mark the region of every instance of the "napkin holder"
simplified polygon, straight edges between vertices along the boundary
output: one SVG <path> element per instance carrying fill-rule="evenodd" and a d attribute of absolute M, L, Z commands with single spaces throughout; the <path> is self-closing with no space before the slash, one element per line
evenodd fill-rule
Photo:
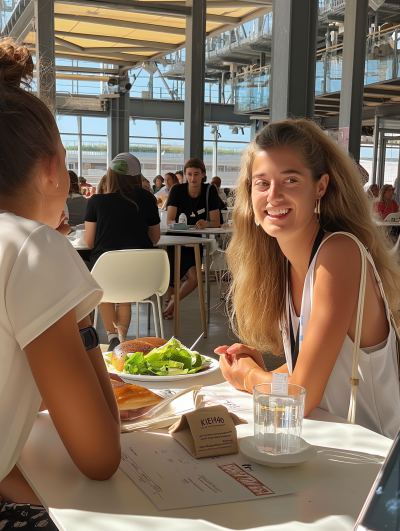
<path fill-rule="evenodd" d="M 239 452 L 237 440 L 236 425 L 245 424 L 248 422 L 229 412 L 224 406 L 218 405 L 209 407 L 197 409 L 193 411 L 182 415 L 181 419 L 170 428 L 169 432 L 194 458 L 212 457 L 237 453 Z"/>
<path fill-rule="evenodd" d="M 183 230 L 187 230 L 189 229 L 189 225 L 188 227 L 187 223 L 172 223 L 174 224 L 170 224 L 170 228 L 173 229 Z"/>

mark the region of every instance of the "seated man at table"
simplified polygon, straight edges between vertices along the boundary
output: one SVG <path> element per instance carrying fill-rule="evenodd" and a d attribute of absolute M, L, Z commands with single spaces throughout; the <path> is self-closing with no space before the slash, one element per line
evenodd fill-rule
<path fill-rule="evenodd" d="M 167 224 L 169 225 L 178 221 L 182 213 L 186 216 L 187 224 L 199 228 L 220 227 L 219 197 L 216 188 L 208 184 L 203 184 L 202 180 L 206 173 L 205 165 L 200 159 L 192 158 L 186 162 L 184 169 L 186 183 L 173 186 L 169 195 L 167 210 Z M 197 278 L 194 248 L 181 247 L 181 256 L 180 279 L 186 276 L 186 280 L 178 292 L 180 300 L 190 294 L 197 286 Z M 171 267 L 170 285 L 167 292 L 168 305 L 163 315 L 166 320 L 173 318 L 174 302 L 172 298 L 174 291 L 174 278 L 175 256 L 173 247 L 168 247 L 168 255 Z"/>

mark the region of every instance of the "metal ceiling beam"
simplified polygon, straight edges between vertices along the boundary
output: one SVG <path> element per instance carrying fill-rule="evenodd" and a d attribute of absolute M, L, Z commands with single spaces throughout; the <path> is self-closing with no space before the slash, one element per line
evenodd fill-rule
<path fill-rule="evenodd" d="M 137 61 L 133 58 L 132 60 L 128 60 L 120 58 L 112 58 L 109 56 L 106 57 L 104 54 L 101 56 L 77 55 L 72 53 L 71 54 L 69 49 L 67 54 L 61 51 L 57 51 L 58 45 L 55 50 L 56 58 L 59 58 L 73 60 L 77 60 L 96 63 L 103 62 L 107 64 L 122 65 L 130 69 L 137 65 Z M 31 54 L 35 56 L 35 50 L 30 49 Z"/>
<path fill-rule="evenodd" d="M 16 6 L 5 26 L 1 35 L 4 37 L 11 37 L 19 42 L 23 42 L 26 37 L 32 29 L 32 23 L 34 16 L 34 0 L 20 0 Z"/>
<path fill-rule="evenodd" d="M 177 18 L 189 16 L 191 12 L 191 8 L 184 5 L 163 4 L 159 2 L 146 2 L 130 0 L 117 0 L 113 1 L 101 0 L 57 0 L 58 4 L 83 6 L 87 6 L 93 9 L 106 9 L 122 11 L 127 11 Z M 207 21 L 226 24 L 236 24 L 240 22 L 240 17 L 234 17 L 207 13 Z"/>
<path fill-rule="evenodd" d="M 180 28 L 168 26 L 139 23 L 132 21 L 91 16 L 85 16 L 69 14 L 63 14 L 55 13 L 55 19 L 72 21 L 76 23 L 80 22 L 84 23 L 119 27 L 123 27 L 131 29 L 136 29 L 160 33 L 165 33 L 185 36 L 185 28 Z"/>
<path fill-rule="evenodd" d="M 78 52 L 82 52 L 83 50 L 84 49 L 80 46 L 63 39 L 56 37 L 55 38 L 55 43 L 64 47 L 72 50 Z"/>
<path fill-rule="evenodd" d="M 367 87 L 369 86 L 365 86 L 364 89 L 364 94 L 370 95 L 374 95 L 375 93 L 377 96 L 388 97 L 392 97 L 390 96 L 396 97 L 400 97 L 400 91 L 380 89 L 372 88 Z"/>
<path fill-rule="evenodd" d="M 113 47 L 109 46 L 107 47 L 93 47 L 83 48 L 84 51 L 88 53 L 113 53 L 113 51 L 123 53 L 142 53 L 149 52 L 154 54 L 157 51 L 153 48 L 143 47 Z M 150 60 L 150 56 L 143 56 L 148 58 L 145 60 Z"/>
<path fill-rule="evenodd" d="M 130 116 L 134 118 L 144 118 L 150 120 L 159 120 L 184 121 L 184 101 L 180 100 L 158 100 L 135 98 L 130 98 Z M 204 121 L 208 123 L 247 125 L 252 124 L 249 115 L 238 115 L 234 114 L 234 105 L 226 105 L 214 103 L 205 103 L 204 116 Z"/>
<path fill-rule="evenodd" d="M 66 72 L 89 73 L 95 73 L 107 75 L 115 76 L 119 74 L 119 69 L 99 68 L 82 67 L 70 66 L 66 66 L 56 65 L 56 72 Z"/>
<path fill-rule="evenodd" d="M 88 6 L 92 8 L 114 9 L 118 10 L 122 9 L 126 11 L 133 11 L 137 13 L 141 13 L 155 15 L 159 15 L 169 17 L 184 17 L 190 15 L 192 9 L 184 4 L 180 5 L 174 4 L 156 2 L 152 2 L 132 0 L 119 0 L 115 1 L 99 0 L 57 0 L 57 3 L 69 5 Z"/>
<path fill-rule="evenodd" d="M 134 62 L 141 61 L 146 61 L 150 59 L 146 56 L 140 55 L 134 55 L 115 52 L 110 51 L 98 53 L 92 51 L 88 51 L 88 49 L 84 49 L 78 52 L 84 54 L 88 56 L 90 55 L 97 56 L 101 55 L 104 58 L 113 58 L 117 60 L 122 60 Z M 63 46 L 56 46 L 56 52 L 70 53 L 70 49 Z"/>
<path fill-rule="evenodd" d="M 134 39 L 124 38 L 113 36 L 95 35 L 80 33 L 75 33 L 55 30 L 55 34 L 58 36 L 63 36 L 71 38 L 77 38 L 87 40 L 91 40 L 107 42 L 118 44 L 131 45 L 145 46 L 150 48 L 154 48 L 155 51 L 160 50 L 175 50 L 178 46 L 174 44 L 153 41 L 149 41 Z"/>

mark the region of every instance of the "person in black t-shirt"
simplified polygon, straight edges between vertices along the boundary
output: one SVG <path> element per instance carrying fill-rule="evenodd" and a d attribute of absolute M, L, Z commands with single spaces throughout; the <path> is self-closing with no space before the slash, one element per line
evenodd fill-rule
<path fill-rule="evenodd" d="M 88 201 L 85 217 L 85 241 L 91 249 L 90 261 L 87 267 L 91 270 L 101 255 L 105 252 L 126 249 L 151 249 L 158 241 L 160 237 L 160 220 L 157 206 L 153 194 L 142 187 L 141 168 L 138 159 L 129 153 L 122 153 L 113 159 L 107 173 L 106 194 L 93 196 Z M 99 308 L 108 336 L 110 350 L 125 340 L 131 317 L 131 303 L 118 303 L 116 309 L 113 303 L 102 303 Z"/>
<path fill-rule="evenodd" d="M 173 186 L 169 194 L 167 208 L 167 225 L 178 222 L 180 215 L 185 213 L 188 225 L 193 225 L 197 228 L 220 227 L 219 202 L 218 193 L 215 187 L 207 184 L 203 184 L 202 180 L 206 173 L 205 165 L 200 159 L 192 158 L 187 161 L 184 168 L 186 183 Z M 181 300 L 192 292 L 197 286 L 197 277 L 196 273 L 194 248 L 181 247 L 181 263 L 180 278 L 186 275 L 187 279 L 179 290 L 179 296 Z M 168 254 L 170 262 L 170 286 L 167 292 L 168 305 L 163 315 L 165 319 L 173 318 L 174 302 L 171 297 L 174 293 L 174 247 L 168 247 Z"/>

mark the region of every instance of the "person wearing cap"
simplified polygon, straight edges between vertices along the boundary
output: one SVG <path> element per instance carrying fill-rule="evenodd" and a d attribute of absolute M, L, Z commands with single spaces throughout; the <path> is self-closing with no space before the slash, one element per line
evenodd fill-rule
<path fill-rule="evenodd" d="M 98 259 L 104 252 L 126 249 L 151 249 L 158 241 L 160 237 L 160 220 L 157 206 L 152 193 L 142 187 L 141 165 L 138 159 L 129 153 L 121 153 L 112 160 L 106 174 L 106 185 L 107 193 L 102 195 L 96 194 L 87 201 L 87 208 L 85 216 L 85 240 L 91 251 L 88 267 L 91 270 Z M 109 350 L 113 350 L 119 343 L 125 341 L 131 318 L 131 303 L 122 303 L 115 305 L 111 303 L 101 303 L 100 308 L 101 316 L 107 332 L 109 344 Z"/>

